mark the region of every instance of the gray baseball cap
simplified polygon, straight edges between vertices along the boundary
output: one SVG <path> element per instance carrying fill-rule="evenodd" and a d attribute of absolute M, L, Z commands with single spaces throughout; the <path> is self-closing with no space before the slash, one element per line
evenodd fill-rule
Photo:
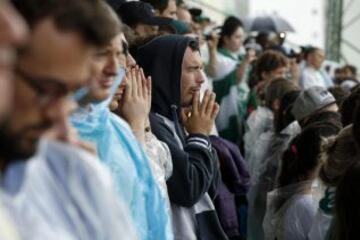
<path fill-rule="evenodd" d="M 295 101 L 292 110 L 292 114 L 294 115 L 295 119 L 299 121 L 332 104 L 336 103 L 336 99 L 334 97 L 326 88 L 315 86 L 302 91 L 298 97 Z"/>

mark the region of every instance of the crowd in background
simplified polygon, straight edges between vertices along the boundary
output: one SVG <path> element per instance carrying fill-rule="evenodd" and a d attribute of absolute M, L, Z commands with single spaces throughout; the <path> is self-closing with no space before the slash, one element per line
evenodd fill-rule
<path fill-rule="evenodd" d="M 360 91 L 357 68 L 349 63 L 333 70 L 324 64 L 326 58 L 324 50 L 315 46 L 288 47 L 284 33 L 268 31 L 249 33 L 239 16 L 228 16 L 223 23 L 216 23 L 199 8 L 192 8 L 184 0 L 144 0 L 138 1 L 104 0 L 0 0 L 0 192 L 0 240 L 31 239 L 56 239 L 203 240 L 352 240 L 357 239 L 360 215 L 360 138 Z"/>

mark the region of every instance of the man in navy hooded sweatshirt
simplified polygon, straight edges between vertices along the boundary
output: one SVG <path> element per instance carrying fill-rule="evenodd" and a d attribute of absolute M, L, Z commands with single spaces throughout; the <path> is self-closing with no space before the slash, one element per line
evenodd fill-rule
<path fill-rule="evenodd" d="M 215 94 L 209 91 L 206 92 L 201 103 L 199 99 L 199 90 L 204 80 L 202 72 L 202 61 L 200 55 L 198 42 L 190 38 L 174 35 L 169 35 L 156 38 L 138 49 L 137 63 L 143 68 L 146 75 L 152 76 L 153 81 L 152 108 L 150 116 L 151 127 L 154 134 L 162 141 L 168 144 L 173 159 L 173 174 L 167 181 L 168 192 L 171 203 L 174 234 L 175 239 L 188 240 L 218 240 L 227 239 L 216 214 L 212 200 L 215 196 L 220 177 L 219 167 L 216 153 L 212 148 L 209 138 L 208 138 L 220 107 L 215 101 Z"/>

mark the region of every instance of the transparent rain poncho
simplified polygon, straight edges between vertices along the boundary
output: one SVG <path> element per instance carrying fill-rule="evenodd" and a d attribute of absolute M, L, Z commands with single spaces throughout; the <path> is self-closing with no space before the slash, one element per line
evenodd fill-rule
<path fill-rule="evenodd" d="M 264 240 L 306 240 L 316 214 L 318 203 L 319 190 L 317 185 L 312 181 L 305 181 L 302 182 L 291 184 L 281 188 L 278 188 L 268 193 L 267 208 L 263 223 L 264 235 Z"/>
<path fill-rule="evenodd" d="M 246 122 L 246 132 L 244 136 L 245 159 L 247 160 L 250 166 L 255 165 L 252 160 L 253 159 L 252 155 L 257 153 L 261 148 L 254 148 L 256 142 L 263 133 L 268 132 L 273 132 L 273 119 L 274 117 L 272 111 L 268 108 L 259 106 L 256 110 L 251 113 Z"/>
<path fill-rule="evenodd" d="M 19 234 L 14 223 L 12 219 L 8 214 L 8 212 L 1 204 L 0 207 L 0 239 L 3 240 L 19 240 L 20 238 Z"/>
<path fill-rule="evenodd" d="M 335 203 L 335 196 L 336 188 L 334 187 L 328 187 L 324 192 L 324 194 L 321 200 L 320 200 L 316 215 L 311 229 L 309 233 L 308 238 L 310 240 L 322 240 L 326 239 L 327 234 L 333 220 L 334 209 Z"/>
<path fill-rule="evenodd" d="M 159 141 L 156 137 L 152 132 L 145 132 L 145 142 L 144 146 L 146 154 L 149 158 L 152 171 L 153 175 L 159 186 L 163 197 L 166 199 L 168 205 L 167 207 L 170 215 L 170 203 L 168 194 L 166 181 L 171 177 L 173 171 L 173 167 L 171 154 L 169 149 L 166 143 Z"/>
<path fill-rule="evenodd" d="M 301 131 L 298 122 L 295 121 L 288 125 L 281 133 L 267 132 L 262 134 L 254 146 L 254 148 L 259 149 L 258 153 L 254 157 L 253 161 L 257 163 L 253 168 L 251 179 L 253 181 L 247 196 L 248 202 L 248 235 L 251 240 L 260 240 L 264 239 L 262 224 L 266 209 L 267 193 L 274 189 L 275 181 L 283 153 L 291 139 L 297 135 Z"/>
<path fill-rule="evenodd" d="M 125 239 L 129 240 L 138 239 L 128 208 L 120 200 L 114 191 L 115 187 L 110 174 L 99 162 L 96 157 L 81 149 L 61 142 L 46 140 L 42 140 L 40 144 L 38 154 L 29 160 L 11 163 L 2 178 L 0 198 L 2 203 L 9 213 L 22 239 L 31 240 L 45 239 L 50 240 L 110 240 Z"/>
<path fill-rule="evenodd" d="M 112 97 L 124 76 L 124 69 L 121 69 L 113 88 L 111 96 L 105 101 L 97 104 L 91 104 L 79 110 L 72 116 L 71 120 L 82 139 L 92 142 L 96 145 L 98 155 L 100 159 L 110 170 L 112 174 L 119 194 L 129 208 L 141 240 L 148 240 L 152 239 L 157 240 L 172 239 L 171 224 L 170 217 L 166 210 L 166 201 L 161 194 L 158 186 L 153 177 L 147 156 L 126 122 L 111 112 L 108 107 Z"/>

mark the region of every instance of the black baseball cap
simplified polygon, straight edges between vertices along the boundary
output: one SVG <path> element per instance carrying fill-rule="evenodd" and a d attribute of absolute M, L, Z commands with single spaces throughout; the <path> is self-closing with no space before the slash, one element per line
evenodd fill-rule
<path fill-rule="evenodd" d="M 130 26 L 140 23 L 149 25 L 160 26 L 164 26 L 169 24 L 173 21 L 172 20 L 171 18 L 161 17 L 155 16 L 154 10 L 152 6 L 148 3 L 143 2 L 139 1 L 129 1 L 131 2 L 126 2 L 120 5 L 116 10 L 117 13 L 124 23 Z"/>
<path fill-rule="evenodd" d="M 122 4 L 126 2 L 126 0 L 107 0 L 107 3 L 115 10 L 119 8 L 121 4 Z"/>

